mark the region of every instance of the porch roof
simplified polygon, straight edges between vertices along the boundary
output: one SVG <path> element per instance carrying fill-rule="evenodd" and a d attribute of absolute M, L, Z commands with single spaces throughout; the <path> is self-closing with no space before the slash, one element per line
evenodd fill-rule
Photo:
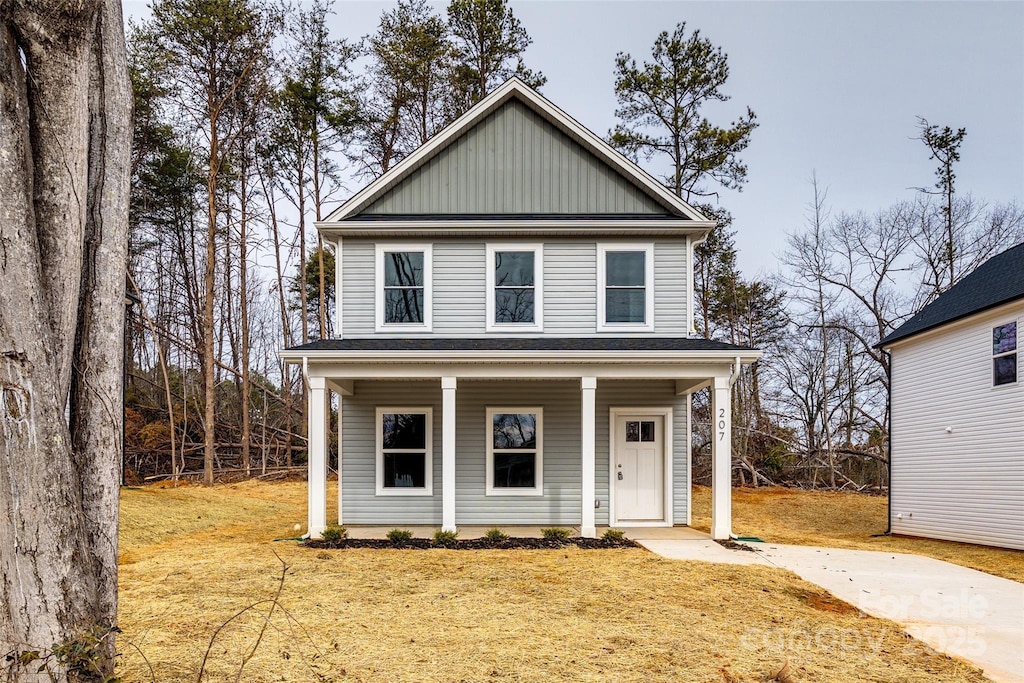
<path fill-rule="evenodd" d="M 294 358 L 319 352 L 409 352 L 467 351 L 472 352 L 602 352 L 658 353 L 669 352 L 711 352 L 748 358 L 761 356 L 761 352 L 755 349 L 707 339 L 664 337 L 549 337 L 515 338 L 490 336 L 475 338 L 375 338 L 319 340 L 284 350 L 281 356 Z"/>

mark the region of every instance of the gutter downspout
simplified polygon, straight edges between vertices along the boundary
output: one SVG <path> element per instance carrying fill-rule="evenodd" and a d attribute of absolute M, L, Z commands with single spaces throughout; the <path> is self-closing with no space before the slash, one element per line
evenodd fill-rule
<path fill-rule="evenodd" d="M 879 350 L 888 357 L 887 370 L 887 383 L 888 387 L 886 409 L 886 421 L 888 426 L 887 443 L 887 477 L 888 481 L 887 492 L 887 529 L 881 534 L 877 534 L 874 536 L 890 536 L 892 532 L 891 524 L 892 516 L 892 427 L 891 415 L 892 401 L 892 359 L 891 352 L 887 351 L 884 348 Z"/>
<path fill-rule="evenodd" d="M 695 312 L 693 307 L 694 299 L 694 285 L 693 266 L 695 249 L 706 241 L 710 234 L 710 230 L 697 239 L 693 240 L 688 240 L 689 244 L 688 277 L 687 289 L 688 307 L 688 336 L 693 339 L 696 335 L 695 322 Z"/>
<path fill-rule="evenodd" d="M 736 355 L 734 364 L 730 372 L 729 381 L 730 390 L 738 379 L 742 368 L 741 357 Z"/>

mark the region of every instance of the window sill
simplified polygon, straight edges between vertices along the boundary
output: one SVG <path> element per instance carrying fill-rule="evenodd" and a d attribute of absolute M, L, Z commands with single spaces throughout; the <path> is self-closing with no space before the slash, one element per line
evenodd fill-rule
<path fill-rule="evenodd" d="M 396 487 L 394 488 L 377 488 L 376 495 L 386 497 L 428 497 L 433 495 L 432 489 L 414 488 L 406 488 Z"/>
<path fill-rule="evenodd" d="M 487 496 L 506 497 L 536 497 L 543 496 L 543 489 L 515 489 L 489 488 L 485 491 Z"/>

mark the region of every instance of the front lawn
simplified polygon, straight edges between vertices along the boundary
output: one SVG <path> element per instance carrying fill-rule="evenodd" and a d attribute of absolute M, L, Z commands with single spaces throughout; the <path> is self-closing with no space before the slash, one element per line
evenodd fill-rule
<path fill-rule="evenodd" d="M 122 494 L 122 530 L 120 674 L 127 681 L 193 681 L 216 628 L 230 620 L 211 646 L 204 680 L 281 681 L 343 680 L 362 681 L 764 681 L 789 659 L 792 681 L 982 681 L 978 671 L 906 637 L 896 624 L 868 617 L 787 572 L 775 569 L 664 560 L 642 549 L 463 551 L 441 550 L 318 550 L 272 539 L 295 536 L 293 525 L 305 519 L 305 483 L 249 483 L 227 486 L 129 489 Z"/>

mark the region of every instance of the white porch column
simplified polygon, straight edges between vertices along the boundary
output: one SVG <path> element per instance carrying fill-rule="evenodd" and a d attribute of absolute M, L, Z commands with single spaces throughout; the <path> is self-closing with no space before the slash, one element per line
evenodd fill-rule
<path fill-rule="evenodd" d="M 337 450 L 338 454 L 337 473 L 337 523 L 339 526 L 343 525 L 343 478 L 342 474 L 343 446 L 342 432 L 344 396 L 340 393 L 338 395 L 338 425 L 337 430 L 338 446 Z"/>
<path fill-rule="evenodd" d="M 307 444 L 308 462 L 308 525 L 307 530 L 311 538 L 319 538 L 326 527 L 326 474 L 327 452 L 327 406 L 328 394 L 326 386 L 326 379 L 322 377 L 310 376 L 308 380 Z"/>
<path fill-rule="evenodd" d="M 596 538 L 595 511 L 595 431 L 596 409 L 596 391 L 597 381 L 595 377 L 581 377 L 581 442 L 582 464 L 582 484 L 581 495 L 582 501 L 581 536 L 587 538 Z"/>
<path fill-rule="evenodd" d="M 713 539 L 728 539 L 731 534 L 731 389 L 728 376 L 716 376 L 712 386 L 712 510 L 711 535 Z"/>
<path fill-rule="evenodd" d="M 456 452 L 456 395 L 457 379 L 453 377 L 441 377 L 442 397 L 442 531 L 456 531 L 456 480 L 455 456 Z"/>

